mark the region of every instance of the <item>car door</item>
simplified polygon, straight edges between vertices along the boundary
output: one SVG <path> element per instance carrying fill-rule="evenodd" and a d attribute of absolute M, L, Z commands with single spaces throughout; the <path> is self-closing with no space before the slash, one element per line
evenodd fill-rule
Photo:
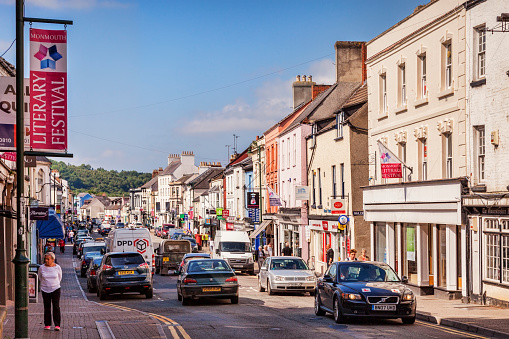
<path fill-rule="evenodd" d="M 270 267 L 270 258 L 267 258 L 263 263 L 261 267 L 265 269 L 260 269 L 259 275 L 260 277 L 260 283 L 262 287 L 267 288 L 267 281 L 268 271 L 268 267 Z"/>
<path fill-rule="evenodd" d="M 336 264 L 332 264 L 327 271 L 326 274 L 327 275 L 331 277 L 332 281 L 326 282 L 324 284 L 324 288 L 322 298 L 322 305 L 329 309 L 333 309 L 333 297 L 336 285 L 337 273 L 337 266 Z"/>

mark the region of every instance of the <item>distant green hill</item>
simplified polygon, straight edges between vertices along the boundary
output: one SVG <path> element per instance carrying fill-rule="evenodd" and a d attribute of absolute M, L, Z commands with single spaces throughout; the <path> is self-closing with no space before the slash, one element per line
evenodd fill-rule
<path fill-rule="evenodd" d="M 123 171 L 119 172 L 112 170 L 108 171 L 102 168 L 93 169 L 90 165 L 84 165 L 76 166 L 57 161 L 52 161 L 51 169 L 55 169 L 59 171 L 62 178 L 68 181 L 72 191 L 75 193 L 86 192 L 93 194 L 100 194 L 105 193 L 109 196 L 128 196 L 129 189 L 139 187 L 151 179 L 151 173 L 142 173 L 135 171 Z"/>

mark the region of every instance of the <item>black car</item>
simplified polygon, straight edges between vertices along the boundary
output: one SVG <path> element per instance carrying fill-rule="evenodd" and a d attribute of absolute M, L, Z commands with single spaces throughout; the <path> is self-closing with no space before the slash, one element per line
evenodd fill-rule
<path fill-rule="evenodd" d="M 82 236 L 78 236 L 74 242 L 73 247 L 73 255 L 78 255 L 79 253 L 79 248 L 81 244 L 85 241 L 89 241 L 94 239 L 93 238 L 89 236 L 81 235 Z"/>
<path fill-rule="evenodd" d="M 191 246 L 193 254 L 198 252 L 198 245 L 195 238 L 188 236 L 183 236 L 185 237 L 181 237 L 180 240 L 187 240 L 191 242 Z"/>
<path fill-rule="evenodd" d="M 95 247 L 93 251 L 88 251 L 82 255 L 81 265 L 80 266 L 80 275 L 81 277 L 85 277 L 90 263 L 94 257 L 101 256 L 105 253 L 105 250 L 101 251 L 101 249 L 98 250 L 97 251 Z"/>
<path fill-rule="evenodd" d="M 232 304 L 237 304 L 239 300 L 239 287 L 237 277 L 232 269 L 225 260 L 219 259 L 194 259 L 188 261 L 177 281 L 177 293 L 178 299 L 184 305 L 188 305 L 190 300 L 208 297 L 211 298 L 217 298 L 230 299 Z"/>
<path fill-rule="evenodd" d="M 87 288 L 90 293 L 94 292 L 97 288 L 96 277 L 97 270 L 100 266 L 102 259 L 103 255 L 94 257 L 90 263 L 86 273 L 87 281 Z"/>
<path fill-rule="evenodd" d="M 136 252 L 111 252 L 104 255 L 101 264 L 96 273 L 97 285 L 97 295 L 101 300 L 105 300 L 109 295 L 114 293 L 137 292 L 146 295 L 147 298 L 153 298 L 152 273 L 151 267 L 145 261 L 142 255 Z"/>
<path fill-rule="evenodd" d="M 381 318 L 390 319 L 401 318 L 404 324 L 414 324 L 416 317 L 416 302 L 414 293 L 405 285 L 409 280 L 404 276 L 400 279 L 390 266 L 384 263 L 374 262 L 348 261 L 350 262 L 335 262 L 329 267 L 324 276 L 317 281 L 314 310 L 316 315 L 321 316 L 328 312 L 333 313 L 335 322 L 340 323 L 347 317 L 352 318 Z"/>

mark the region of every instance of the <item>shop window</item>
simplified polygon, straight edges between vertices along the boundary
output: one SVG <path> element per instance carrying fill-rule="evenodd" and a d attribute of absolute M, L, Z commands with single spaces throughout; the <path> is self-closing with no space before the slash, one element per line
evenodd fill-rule
<path fill-rule="evenodd" d="M 484 227 L 483 231 L 485 248 L 484 267 L 485 265 L 484 279 L 489 280 L 504 284 L 509 284 L 509 219 L 501 218 L 486 218 L 484 221 Z"/>
<path fill-rule="evenodd" d="M 403 271 L 403 275 L 407 276 L 410 283 L 417 284 L 417 258 L 416 227 L 413 225 L 405 225 L 403 228 L 403 259 L 402 263 Z"/>
<path fill-rule="evenodd" d="M 386 230 L 387 228 L 385 223 L 376 223 L 375 226 L 375 261 L 387 263 L 387 258 L 386 237 Z"/>

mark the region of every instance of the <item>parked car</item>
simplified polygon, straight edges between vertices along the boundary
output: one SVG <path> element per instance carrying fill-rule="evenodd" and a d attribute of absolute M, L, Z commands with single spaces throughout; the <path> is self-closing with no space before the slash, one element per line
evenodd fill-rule
<path fill-rule="evenodd" d="M 208 297 L 217 298 L 230 299 L 232 304 L 237 304 L 239 300 L 239 287 L 237 277 L 234 271 L 225 260 L 219 259 L 196 259 L 188 261 L 177 281 L 177 298 L 184 305 L 188 305 L 190 300 Z"/>
<path fill-rule="evenodd" d="M 184 255 L 191 252 L 191 242 L 184 240 L 164 240 L 158 245 L 160 246 L 156 249 L 155 262 L 155 274 L 166 275 L 170 272 L 174 272 L 178 267 L 181 262 Z"/>
<path fill-rule="evenodd" d="M 73 244 L 73 253 L 74 255 L 78 255 L 79 253 L 79 248 L 80 246 L 83 242 L 92 240 L 94 239 L 90 236 L 80 236 L 78 237 L 77 237 Z"/>
<path fill-rule="evenodd" d="M 142 255 L 136 252 L 111 252 L 104 255 L 99 268 L 96 272 L 97 286 L 97 296 L 104 300 L 111 294 L 117 293 L 134 292 L 145 294 L 146 298 L 153 298 L 152 274 L 150 265 L 145 260 Z"/>
<path fill-rule="evenodd" d="M 175 225 L 171 224 L 164 224 L 162 225 L 161 236 L 164 240 L 165 239 L 169 238 L 170 229 L 175 229 Z"/>
<path fill-rule="evenodd" d="M 174 240 L 179 240 L 184 236 L 187 234 L 183 229 L 176 229 L 170 236 L 171 239 Z"/>
<path fill-rule="evenodd" d="M 119 229 L 124 228 L 126 227 L 125 223 L 121 222 L 117 222 L 114 227 L 115 229 Z"/>
<path fill-rule="evenodd" d="M 336 323 L 340 323 L 346 318 L 379 318 L 390 319 L 401 318 L 404 324 L 414 324 L 416 317 L 416 302 L 415 297 L 411 290 L 405 285 L 409 280 L 404 275 L 401 280 L 390 266 L 384 263 L 353 261 L 351 262 L 335 262 L 328 269 L 323 277 L 319 279 L 316 286 L 314 310 L 316 315 L 321 316 L 328 312 L 333 314 Z"/>
<path fill-rule="evenodd" d="M 99 252 L 88 252 L 82 256 L 82 259 L 80 267 L 80 275 L 81 277 L 85 277 L 90 264 L 93 259 L 94 258 L 99 256 L 102 257 L 104 253 L 102 253 L 98 251 Z"/>
<path fill-rule="evenodd" d="M 96 276 L 97 270 L 100 266 L 102 259 L 103 255 L 93 257 L 92 261 L 91 261 L 86 273 L 87 281 L 87 288 L 90 293 L 95 292 L 97 287 Z"/>
<path fill-rule="evenodd" d="M 162 231 L 162 226 L 157 226 L 154 231 L 154 234 L 159 237 L 161 237 Z"/>
<path fill-rule="evenodd" d="M 192 252 L 197 253 L 198 251 L 198 245 L 195 238 L 188 236 L 184 236 L 186 237 L 182 237 L 181 240 L 187 240 L 191 243 L 192 251 Z"/>
<path fill-rule="evenodd" d="M 186 254 L 185 254 L 179 266 L 175 272 L 175 274 L 179 274 L 181 273 L 183 268 L 188 261 L 194 259 L 210 259 L 210 254 L 206 253 L 188 253 Z"/>
<path fill-rule="evenodd" d="M 316 278 L 313 271 L 310 270 L 306 264 L 301 258 L 297 257 L 282 256 L 280 257 L 270 257 L 265 260 L 258 275 L 258 284 L 260 293 L 267 290 L 268 294 L 272 295 L 276 292 L 308 292 L 313 296 L 315 292 Z"/>

